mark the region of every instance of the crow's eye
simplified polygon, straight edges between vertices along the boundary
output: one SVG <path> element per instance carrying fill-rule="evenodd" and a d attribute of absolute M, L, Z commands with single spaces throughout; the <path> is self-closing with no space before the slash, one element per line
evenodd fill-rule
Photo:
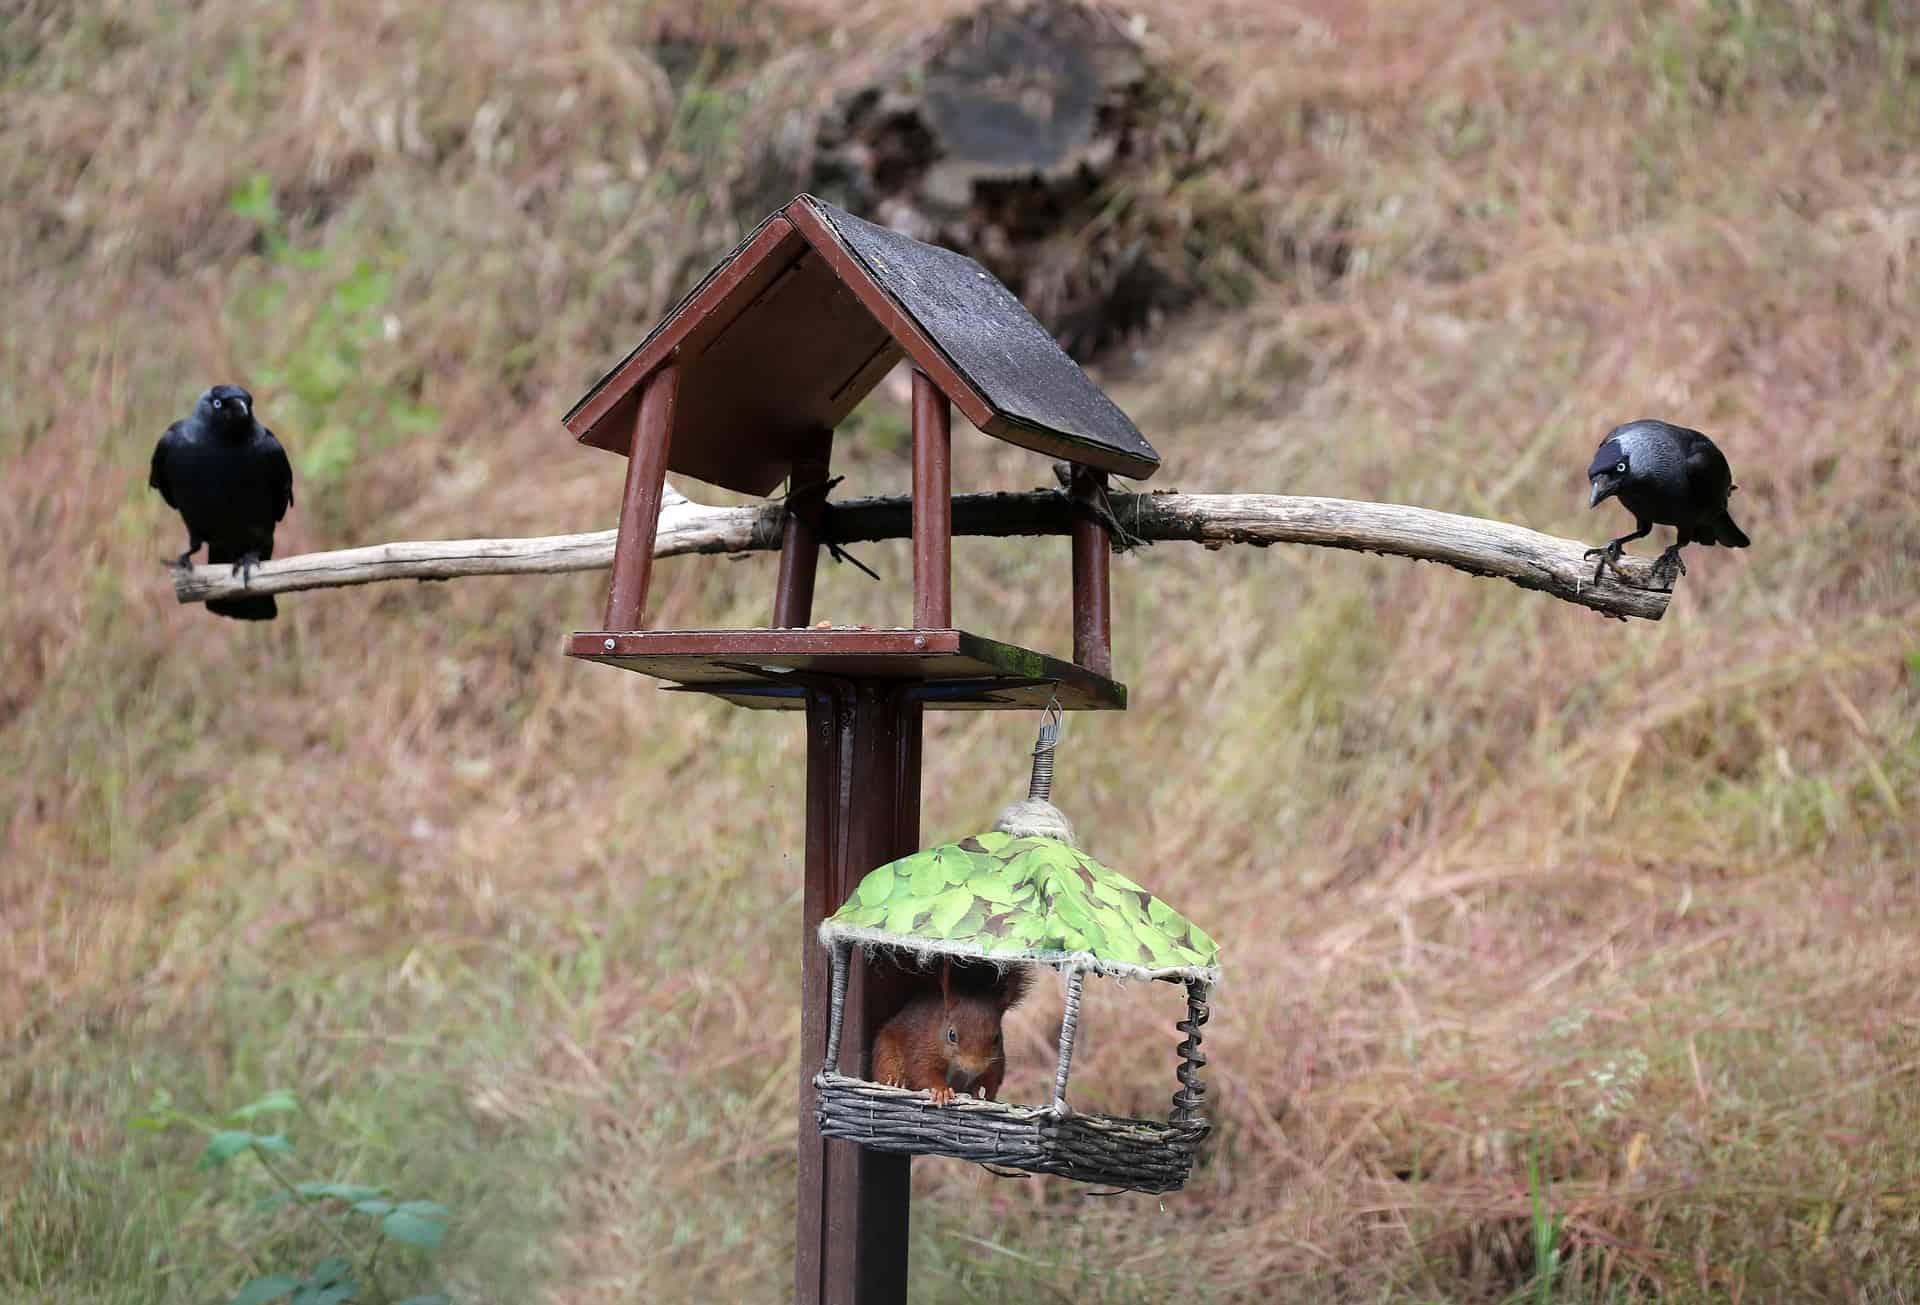
<path fill-rule="evenodd" d="M 223 400 L 217 397 L 211 400 L 211 406 L 216 409 L 221 408 L 223 404 Z"/>
<path fill-rule="evenodd" d="M 949 1026 L 945 1032 L 946 1041 L 950 1044 L 957 1044 L 957 1033 L 953 1027 Z"/>
<path fill-rule="evenodd" d="M 1626 473 L 1628 469 L 1627 461 L 1623 460 L 1616 463 L 1615 470 L 1616 474 L 1622 474 Z"/>

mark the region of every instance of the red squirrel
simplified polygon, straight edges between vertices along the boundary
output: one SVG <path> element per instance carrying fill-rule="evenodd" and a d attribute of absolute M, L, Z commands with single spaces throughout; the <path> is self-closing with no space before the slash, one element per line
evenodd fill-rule
<path fill-rule="evenodd" d="M 929 1090 L 936 1105 L 951 1103 L 957 1091 L 970 1096 L 979 1088 L 988 1100 L 996 1099 L 1006 1068 L 1002 1034 L 1003 1015 L 1024 996 L 1032 980 L 1031 968 L 1018 966 L 1006 969 L 943 959 L 939 989 L 924 984 L 903 1009 L 881 1027 L 872 1047 L 873 1077 L 880 1084 L 912 1090 Z"/>

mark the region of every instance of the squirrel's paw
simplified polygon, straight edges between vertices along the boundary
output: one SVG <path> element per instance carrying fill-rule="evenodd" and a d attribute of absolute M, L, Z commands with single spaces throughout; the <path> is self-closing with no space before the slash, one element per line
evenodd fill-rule
<path fill-rule="evenodd" d="M 929 1089 L 933 1104 L 942 1105 L 950 1104 L 955 1098 L 954 1090 L 949 1086 L 942 1084 Z"/>

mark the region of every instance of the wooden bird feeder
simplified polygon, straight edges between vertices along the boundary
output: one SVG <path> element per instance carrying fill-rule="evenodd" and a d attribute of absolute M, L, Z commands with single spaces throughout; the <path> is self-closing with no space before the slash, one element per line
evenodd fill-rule
<path fill-rule="evenodd" d="M 569 655 L 640 671 L 750 707 L 799 707 L 805 699 L 794 673 L 850 674 L 910 681 L 926 705 L 954 708 L 1038 707 L 1054 696 L 1068 709 L 1124 708 L 1126 688 L 1111 678 L 1108 533 L 1091 511 L 1073 535 L 1074 648 L 1071 663 L 956 628 L 951 597 L 950 411 L 955 406 L 981 432 L 1072 463 L 1077 494 L 1095 496 L 1110 473 L 1143 479 L 1158 469 L 1159 457 L 1130 421 L 1083 373 L 1011 293 L 974 260 L 867 222 L 803 194 L 763 221 L 567 414 L 564 424 L 582 443 L 630 455 L 604 628 L 572 635 Z M 913 364 L 912 511 L 914 606 L 911 625 L 893 629 L 808 629 L 834 429 L 903 357 Z M 644 617 L 664 480 L 668 472 L 763 496 L 787 481 L 791 501 L 769 629 L 650 631 Z"/>
<path fill-rule="evenodd" d="M 571 635 L 569 655 L 633 669 L 742 706 L 805 708 L 809 751 L 800 1007 L 805 1059 L 817 1065 L 830 1040 L 829 1008 L 846 1016 L 831 1032 L 840 1063 L 864 1068 L 873 1032 L 903 1001 L 912 981 L 898 969 L 853 957 L 836 980 L 817 930 L 870 870 L 918 848 L 923 708 L 1124 709 L 1127 690 L 1111 677 L 1108 529 L 1096 505 L 1110 473 L 1143 479 L 1158 469 L 1158 454 L 1003 285 L 971 259 L 897 234 L 802 194 L 763 221 L 565 416 L 566 428 L 583 443 L 629 455 L 604 628 Z M 1074 647 L 1070 662 L 958 629 L 951 598 L 950 412 L 954 406 L 980 431 L 1072 464 L 1073 548 Z M 902 358 L 913 364 L 911 516 L 915 602 L 911 623 L 895 629 L 809 628 L 817 558 L 829 520 L 825 504 L 834 429 Z M 800 1081 L 795 1299 L 872 1305 L 906 1298 L 910 1158 L 822 1135 L 811 1072 Z M 769 627 L 762 629 L 646 629 L 645 607 L 667 472 L 762 496 L 788 482 L 788 510 Z"/>

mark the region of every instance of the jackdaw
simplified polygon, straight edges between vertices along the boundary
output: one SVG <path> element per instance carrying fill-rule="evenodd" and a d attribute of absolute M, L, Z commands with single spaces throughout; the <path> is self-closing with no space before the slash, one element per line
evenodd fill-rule
<path fill-rule="evenodd" d="M 1677 539 L 1654 563 L 1653 577 L 1670 589 L 1676 576 L 1687 574 L 1679 552 L 1690 543 L 1745 548 L 1751 542 L 1726 511 L 1729 495 L 1735 488 L 1728 463 L 1714 443 L 1703 433 L 1657 420 L 1639 420 L 1615 427 L 1602 441 L 1589 468 L 1590 509 L 1615 496 L 1634 515 L 1637 529 L 1585 554 L 1599 559 L 1593 579 L 1597 585 L 1604 568 L 1617 562 L 1624 544 L 1648 535 L 1655 523 L 1675 526 Z"/>
<path fill-rule="evenodd" d="M 238 386 L 216 385 L 200 396 L 191 415 L 170 425 L 153 450 L 149 485 L 182 515 L 190 535 L 188 548 L 172 565 L 186 567 L 203 542 L 208 546 L 208 563 L 232 563 L 233 571 L 249 578 L 252 567 L 272 557 L 274 529 L 293 502 L 291 467 L 286 453 L 271 431 L 254 418 L 252 395 Z M 243 620 L 271 620 L 278 612 L 271 594 L 207 601 L 206 607 L 217 614 Z"/>

